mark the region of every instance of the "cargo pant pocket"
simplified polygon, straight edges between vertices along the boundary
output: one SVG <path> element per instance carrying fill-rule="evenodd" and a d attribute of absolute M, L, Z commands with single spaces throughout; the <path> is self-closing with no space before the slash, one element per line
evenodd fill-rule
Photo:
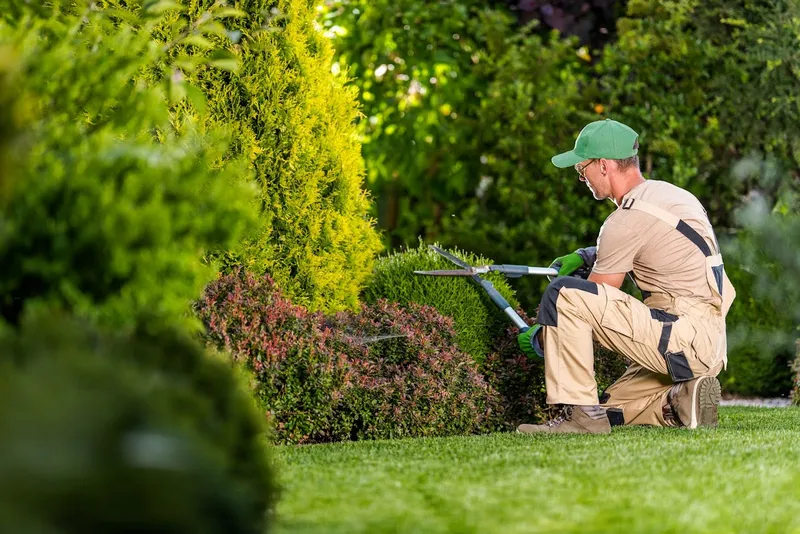
<path fill-rule="evenodd" d="M 708 352 L 708 339 L 704 332 L 696 330 L 694 326 L 684 318 L 672 323 L 672 333 L 669 345 L 669 350 L 665 351 L 664 355 L 670 374 L 674 381 L 686 381 L 707 374 L 712 366 L 713 355 Z"/>
<path fill-rule="evenodd" d="M 605 285 L 607 298 L 604 310 L 600 322 L 601 326 L 640 343 L 646 343 L 654 339 L 651 324 L 650 312 L 647 306 L 618 289 Z"/>

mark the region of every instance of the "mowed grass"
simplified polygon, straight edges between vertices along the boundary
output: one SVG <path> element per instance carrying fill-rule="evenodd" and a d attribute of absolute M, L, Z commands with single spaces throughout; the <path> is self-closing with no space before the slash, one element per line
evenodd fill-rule
<path fill-rule="evenodd" d="M 275 531 L 281 533 L 485 533 L 574 532 L 578 533 L 687 532 L 800 533 L 800 409 L 721 408 L 719 428 L 692 431 L 638 427 L 615 428 L 610 436 L 532 436 L 513 433 L 466 437 L 365 442 L 278 448 L 277 461 L 283 488 Z"/>

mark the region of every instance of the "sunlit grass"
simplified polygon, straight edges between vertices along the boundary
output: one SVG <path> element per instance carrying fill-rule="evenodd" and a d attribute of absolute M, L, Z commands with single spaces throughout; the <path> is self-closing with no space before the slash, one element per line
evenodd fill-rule
<path fill-rule="evenodd" d="M 383 533 L 413 533 L 630 532 L 800 532 L 800 409 L 722 408 L 719 429 L 692 431 L 636 427 L 616 428 L 610 436 L 533 436 L 516 434 L 353 443 L 280 448 L 277 454 L 284 491 L 279 508 L 278 532 Z"/>

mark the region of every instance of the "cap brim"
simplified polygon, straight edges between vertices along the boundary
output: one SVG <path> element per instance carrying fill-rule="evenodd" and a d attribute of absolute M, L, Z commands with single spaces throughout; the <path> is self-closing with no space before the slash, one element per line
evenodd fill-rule
<path fill-rule="evenodd" d="M 578 155 L 573 150 L 554 156 L 551 160 L 554 165 L 559 168 L 566 168 L 571 167 L 587 159 Z"/>

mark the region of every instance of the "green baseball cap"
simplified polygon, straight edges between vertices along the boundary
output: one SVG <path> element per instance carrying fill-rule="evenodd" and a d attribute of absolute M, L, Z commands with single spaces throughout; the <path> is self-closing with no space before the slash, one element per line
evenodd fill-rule
<path fill-rule="evenodd" d="M 612 159 L 625 159 L 638 154 L 638 133 L 626 125 L 610 119 L 606 119 L 593 122 L 585 126 L 578 136 L 573 150 L 554 156 L 551 160 L 556 167 L 563 168 L 571 167 L 584 160 L 601 158 Z"/>

